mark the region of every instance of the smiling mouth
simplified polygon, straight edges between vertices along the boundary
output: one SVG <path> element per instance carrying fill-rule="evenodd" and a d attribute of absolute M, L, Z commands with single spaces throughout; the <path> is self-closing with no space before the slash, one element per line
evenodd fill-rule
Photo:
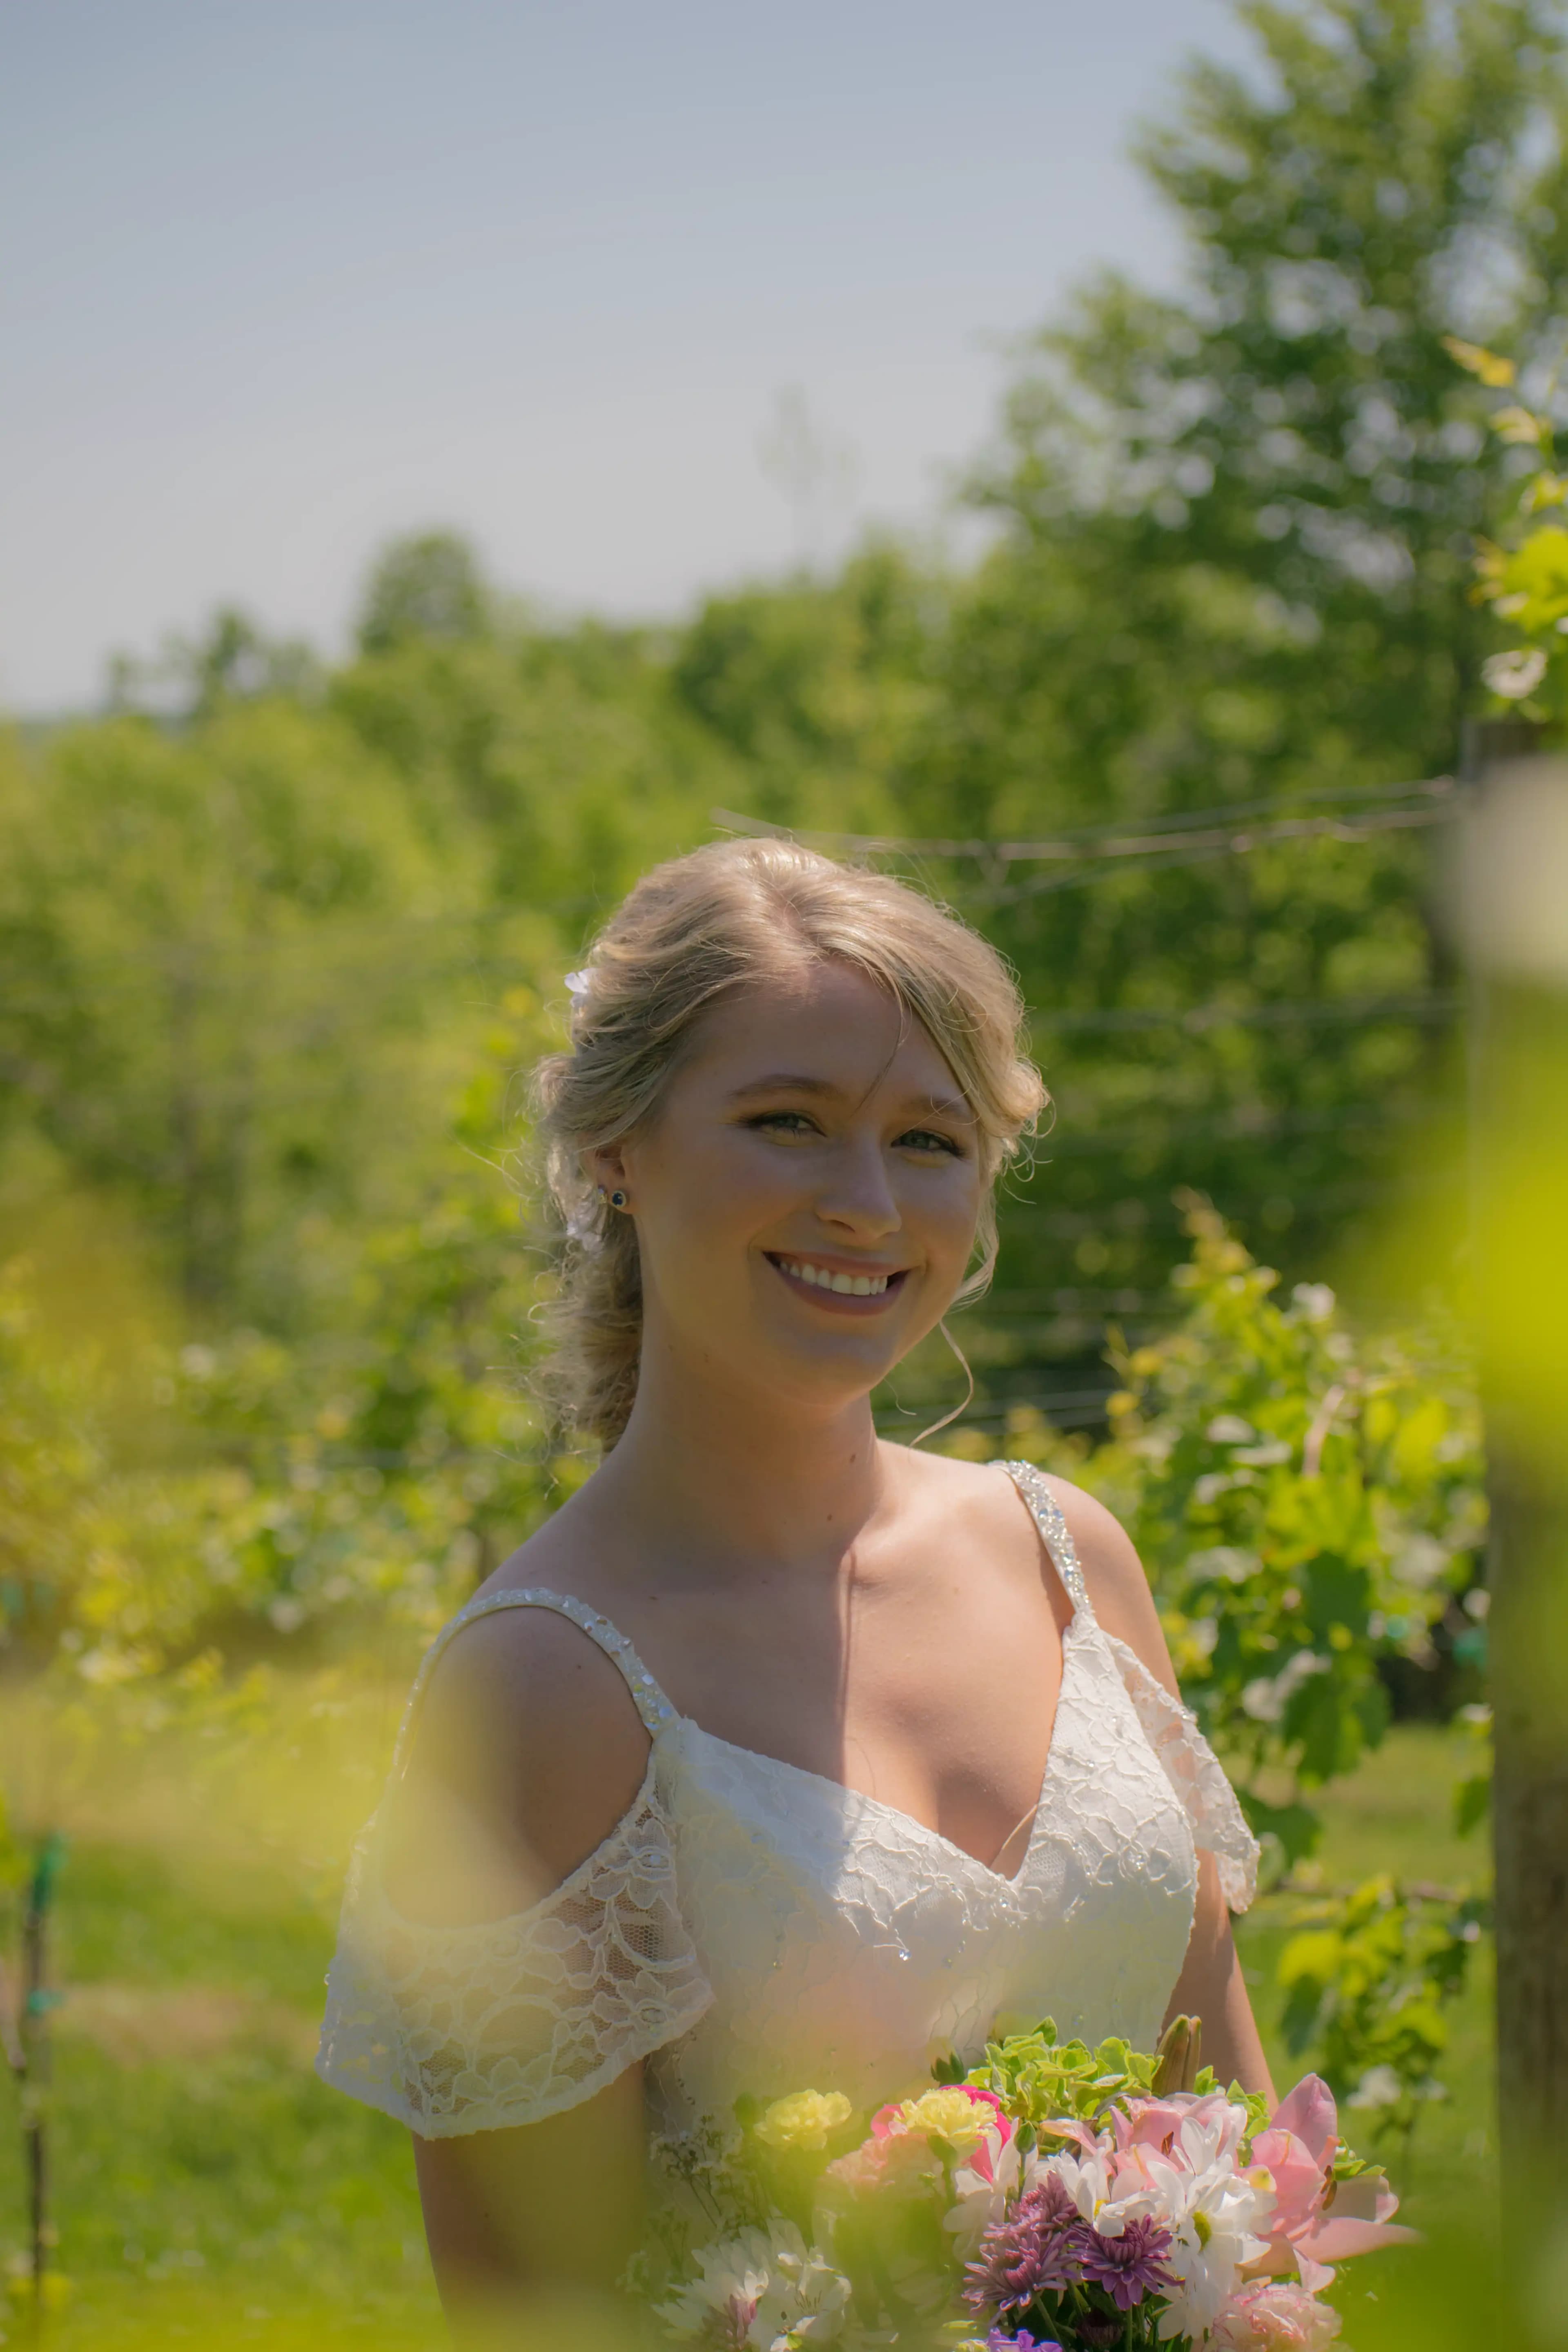
<path fill-rule="evenodd" d="M 873 1313 L 887 1307 L 900 1291 L 910 1268 L 855 1274 L 842 1268 L 828 1266 L 805 1257 L 764 1252 L 783 1278 L 794 1288 L 808 1296 L 815 1304 L 837 1309 Z"/>

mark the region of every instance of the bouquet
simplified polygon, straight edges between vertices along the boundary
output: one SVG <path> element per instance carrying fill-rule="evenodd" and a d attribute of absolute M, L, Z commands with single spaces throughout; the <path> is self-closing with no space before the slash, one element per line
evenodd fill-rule
<path fill-rule="evenodd" d="M 1339 2316 L 1320 2296 L 1337 2259 L 1413 2234 L 1389 2225 L 1397 2202 L 1383 2177 L 1340 2141 L 1334 2098 L 1318 2076 L 1307 2075 L 1278 2107 L 1197 2069 L 1196 2023 L 1179 2019 L 1152 2056 L 1120 2041 L 1058 2045 L 1052 2022 L 991 2046 L 976 2069 L 939 2063 L 931 2089 L 858 2118 L 843 2094 L 804 2090 L 761 2107 L 743 2102 L 721 2200 L 735 2223 L 721 2239 L 685 2251 L 655 2305 L 675 2342 L 717 2352 L 797 2352 L 797 2347 L 940 2347 L 980 2352 L 1317 2352 L 1338 2334 Z"/>

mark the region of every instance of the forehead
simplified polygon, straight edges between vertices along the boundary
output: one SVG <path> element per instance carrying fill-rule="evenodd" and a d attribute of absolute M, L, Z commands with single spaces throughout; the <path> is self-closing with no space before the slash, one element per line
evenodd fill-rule
<path fill-rule="evenodd" d="M 963 1091 L 940 1050 L 920 1021 L 871 977 L 842 962 L 824 961 L 784 969 L 725 999 L 704 1016 L 688 1066 L 692 1075 L 731 1088 L 771 1073 L 790 1073 L 824 1081 L 858 1099 L 880 1086 L 928 1095 L 961 1095 Z"/>

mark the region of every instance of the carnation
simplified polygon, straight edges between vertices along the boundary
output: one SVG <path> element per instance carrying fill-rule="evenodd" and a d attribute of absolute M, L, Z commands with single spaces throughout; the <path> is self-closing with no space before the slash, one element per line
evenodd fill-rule
<path fill-rule="evenodd" d="M 854 2109 L 845 2094 L 805 2091 L 774 2100 L 754 2125 L 755 2137 L 772 2148 L 816 2150 L 825 2147 L 830 2134 L 847 2122 Z"/>
<path fill-rule="evenodd" d="M 1264 2280 L 1244 2287 L 1224 2306 L 1210 2338 L 1215 2352 L 1320 2352 L 1338 2336 L 1342 2323 L 1338 2312 L 1302 2287 L 1292 2283 Z"/>

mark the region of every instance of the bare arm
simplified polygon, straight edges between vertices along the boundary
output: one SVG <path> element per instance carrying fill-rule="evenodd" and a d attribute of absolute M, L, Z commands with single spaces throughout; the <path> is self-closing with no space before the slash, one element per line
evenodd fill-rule
<path fill-rule="evenodd" d="M 1184 2012 L 1202 2020 L 1201 2060 L 1212 2065 L 1222 2084 L 1235 2080 L 1274 2099 L 1274 2088 L 1250 2004 L 1213 1856 L 1201 1853 L 1199 1885 L 1188 1951 L 1164 2021 Z M 1058 1479 L 1051 1482 L 1079 1552 L 1097 1617 L 1104 1629 L 1131 1648 L 1160 1684 L 1179 1700 L 1179 1687 L 1147 1580 L 1134 1546 L 1116 1518 L 1091 1496 Z"/>
<path fill-rule="evenodd" d="M 608 2298 L 643 2233 L 644 2136 L 640 2067 L 632 2067 L 593 2098 L 549 2120 L 515 2129 L 481 2132 L 447 2139 L 414 2141 L 416 2168 L 427 2241 L 444 2309 L 460 2347 L 516 2340 L 518 2322 L 569 2298 Z"/>
<path fill-rule="evenodd" d="M 533 1610 L 500 1612 L 462 1630 L 437 1664 L 424 1703 L 405 1777 L 389 1800 L 384 1870 L 388 1899 L 407 1917 L 456 1927 L 510 1916 L 541 1900 L 604 1841 L 633 1803 L 646 1770 L 648 1740 L 617 1671 L 578 1629 L 559 1618 Z M 610 2294 L 642 2231 L 645 2145 L 640 2067 L 634 2066 L 581 2105 L 537 2124 L 415 2141 L 416 2166 L 429 2248 L 443 2304 L 461 2346 L 505 2341 L 525 2312 L 563 2296 Z"/>

